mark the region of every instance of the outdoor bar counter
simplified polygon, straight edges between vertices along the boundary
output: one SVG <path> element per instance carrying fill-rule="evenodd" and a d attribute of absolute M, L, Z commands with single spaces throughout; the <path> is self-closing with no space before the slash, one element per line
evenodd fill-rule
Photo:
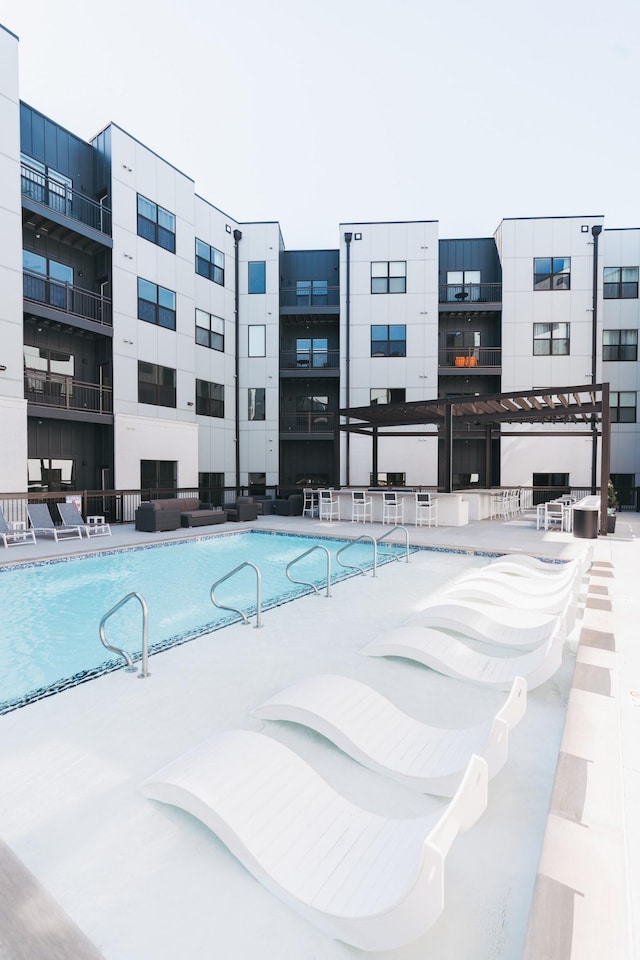
<path fill-rule="evenodd" d="M 404 504 L 404 524 L 409 525 L 415 524 L 415 492 L 401 490 L 393 491 L 389 488 L 370 489 L 359 487 L 352 487 L 334 491 L 334 496 L 339 499 L 340 507 L 340 516 L 342 520 L 350 520 L 352 515 L 352 490 L 365 490 L 367 496 L 372 502 L 372 518 L 374 522 L 382 522 L 383 510 L 383 493 L 396 492 L 399 498 Z M 447 526 L 463 526 L 468 524 L 470 516 L 469 503 L 466 492 L 432 494 L 433 499 L 438 503 L 438 525 Z"/>

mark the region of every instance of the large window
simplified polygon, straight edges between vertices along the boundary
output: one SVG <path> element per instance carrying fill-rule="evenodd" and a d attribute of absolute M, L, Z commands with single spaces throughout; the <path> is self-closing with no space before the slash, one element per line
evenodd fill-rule
<path fill-rule="evenodd" d="M 406 356 L 406 325 L 372 325 L 371 330 L 371 357 L 402 357 Z"/>
<path fill-rule="evenodd" d="M 197 379 L 196 380 L 196 413 L 203 416 L 218 418 L 224 418 L 224 385 Z"/>
<path fill-rule="evenodd" d="M 298 305 L 326 305 L 328 302 L 328 280 L 298 280 L 296 283 L 296 300 Z"/>
<path fill-rule="evenodd" d="M 175 238 L 176 220 L 173 214 L 139 194 L 137 194 L 137 231 L 138 235 L 158 245 L 175 254 Z"/>
<path fill-rule="evenodd" d="M 74 355 L 64 351 L 53 350 L 48 348 L 24 345 L 24 361 L 26 369 L 40 371 L 48 375 L 73 377 L 75 372 L 75 360 Z"/>
<path fill-rule="evenodd" d="M 297 338 L 296 343 L 296 367 L 307 367 L 324 368 L 328 366 L 328 338 Z"/>
<path fill-rule="evenodd" d="M 67 176 L 24 154 L 21 154 L 21 190 L 22 194 L 38 202 L 45 204 L 58 212 L 69 216 L 72 215 L 73 189 L 73 181 Z"/>
<path fill-rule="evenodd" d="M 637 361 L 638 331 L 634 329 L 627 330 L 603 330 L 603 340 L 602 357 L 603 361 Z"/>
<path fill-rule="evenodd" d="M 264 294 L 266 290 L 266 264 L 264 261 L 248 262 L 248 294 Z"/>
<path fill-rule="evenodd" d="M 218 472 L 212 473 L 204 472 L 200 472 L 198 476 L 199 496 L 201 501 L 217 506 L 222 506 L 224 497 L 224 472 Z"/>
<path fill-rule="evenodd" d="M 225 263 L 225 257 L 222 252 L 198 239 L 196 239 L 196 272 L 200 275 L 220 285 L 224 285 Z"/>
<path fill-rule="evenodd" d="M 370 486 L 376 486 L 403 487 L 406 485 L 406 474 L 403 472 L 383 472 L 376 474 L 370 473 Z"/>
<path fill-rule="evenodd" d="M 140 460 L 140 469 L 141 489 L 155 491 L 164 491 L 165 494 L 177 490 L 177 461 Z"/>
<path fill-rule="evenodd" d="M 481 271 L 472 270 L 447 271 L 447 300 L 453 302 L 477 301 L 481 295 Z"/>
<path fill-rule="evenodd" d="M 612 423 L 636 423 L 636 392 L 630 391 L 619 391 L 621 392 L 610 391 L 610 410 Z"/>
<path fill-rule="evenodd" d="M 329 430 L 329 397 L 320 395 L 298 395 L 296 399 L 296 430 L 303 432 L 317 430 Z"/>
<path fill-rule="evenodd" d="M 400 402 L 404 402 L 406 398 L 406 388 L 392 388 L 382 389 L 370 388 L 370 405 L 386 404 Z"/>
<path fill-rule="evenodd" d="M 24 296 L 29 299 L 48 304 L 55 308 L 64 310 L 72 309 L 72 304 L 69 298 L 69 288 L 73 286 L 74 280 L 74 272 L 72 267 L 50 258 L 45 257 L 28 250 L 23 250 L 23 265 L 24 275 L 23 280 Z"/>
<path fill-rule="evenodd" d="M 175 292 L 138 277 L 138 319 L 172 330 L 176 330 L 176 296 Z"/>
<path fill-rule="evenodd" d="M 143 361 L 138 361 L 138 401 L 141 403 L 176 408 L 176 370 Z"/>
<path fill-rule="evenodd" d="M 28 491 L 33 492 L 45 492 L 66 491 L 74 489 L 74 460 L 68 459 L 28 458 Z"/>
<path fill-rule="evenodd" d="M 266 354 L 266 325 L 249 325 L 248 330 L 248 357 L 264 357 Z"/>
<path fill-rule="evenodd" d="M 570 323 L 533 323 L 533 354 L 537 356 L 560 355 L 570 355 Z"/>
<path fill-rule="evenodd" d="M 196 320 L 195 337 L 196 343 L 217 351 L 224 352 L 224 319 L 210 314 L 196 308 Z"/>
<path fill-rule="evenodd" d="M 265 421 L 265 388 L 248 388 L 248 421 Z"/>
<path fill-rule="evenodd" d="M 538 291 L 557 290 L 570 290 L 571 258 L 565 257 L 558 257 L 554 258 L 534 258 L 534 290 Z"/>
<path fill-rule="evenodd" d="M 406 293 L 406 261 L 384 261 L 382 262 L 371 262 L 371 294 L 388 293 Z"/>
<path fill-rule="evenodd" d="M 603 293 L 604 299 L 638 299 L 638 287 L 639 269 L 636 265 L 635 267 L 604 267 L 604 278 Z"/>

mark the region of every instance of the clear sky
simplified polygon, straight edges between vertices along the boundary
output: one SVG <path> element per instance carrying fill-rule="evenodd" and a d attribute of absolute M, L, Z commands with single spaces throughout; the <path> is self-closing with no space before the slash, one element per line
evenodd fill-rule
<path fill-rule="evenodd" d="M 0 0 L 0 22 L 20 37 L 20 98 L 86 140 L 112 120 L 196 181 L 196 192 L 238 220 L 279 220 L 287 249 L 337 247 L 340 222 L 415 219 L 439 220 L 441 237 L 491 236 L 502 217 L 605 214 L 607 227 L 640 227 L 639 158 L 640 0 L 258 0 Z"/>

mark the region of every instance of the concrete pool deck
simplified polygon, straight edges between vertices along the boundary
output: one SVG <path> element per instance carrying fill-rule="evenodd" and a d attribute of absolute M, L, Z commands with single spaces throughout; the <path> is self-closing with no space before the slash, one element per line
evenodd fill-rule
<path fill-rule="evenodd" d="M 145 777 L 211 733 L 234 727 L 260 729 L 300 750 L 336 788 L 364 806 L 409 817 L 433 808 L 434 798 L 418 796 L 357 766 L 320 738 L 283 724 L 263 724 L 251 717 L 251 708 L 296 677 L 328 669 L 358 675 L 397 701 L 400 690 L 408 712 L 443 723 L 455 716 L 461 725 L 493 711 L 503 695 L 440 677 L 402 661 L 374 662 L 358 652 L 371 635 L 406 619 L 424 597 L 477 560 L 439 554 L 436 568 L 427 555 L 380 569 L 377 580 L 360 578 L 335 586 L 333 599 L 308 597 L 264 614 L 263 631 L 236 625 L 151 658 L 151 677 L 140 682 L 120 671 L 0 717 L 0 836 L 7 846 L 0 860 L 0 957 L 104 956 L 108 960 L 189 957 L 344 958 L 364 955 L 358 950 L 326 938 L 255 883 L 206 829 L 180 811 L 144 800 L 137 788 Z M 634 957 L 640 885 L 640 692 L 640 652 L 637 643 L 640 517 L 622 513 L 614 536 L 586 542 L 561 533 L 537 531 L 530 515 L 511 521 L 479 521 L 462 528 L 409 528 L 411 544 L 466 550 L 521 552 L 567 559 L 592 546 L 594 553 L 576 660 L 568 653 L 558 675 L 531 695 L 528 713 L 513 734 L 508 765 L 491 784 L 487 813 L 453 850 L 445 886 L 445 912 L 435 926 L 413 946 L 383 954 L 393 960 L 539 957 L 548 960 Z M 319 535 L 381 534 L 382 526 L 266 516 L 256 523 L 145 535 L 123 526 L 103 540 L 37 543 L 1 551 L 0 564 L 254 528 Z M 55 904 L 30 913 L 27 907 L 50 895 L 60 905 L 62 918 L 81 945 L 55 953 L 40 937 L 45 916 L 55 917 Z M 20 876 L 24 886 L 1 884 L 4 866 L 8 876 Z"/>

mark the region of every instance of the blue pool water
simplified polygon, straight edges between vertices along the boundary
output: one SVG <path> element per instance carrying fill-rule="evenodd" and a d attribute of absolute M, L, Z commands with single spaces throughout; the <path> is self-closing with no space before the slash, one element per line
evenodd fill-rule
<path fill-rule="evenodd" d="M 153 653 L 238 620 L 238 616 L 215 607 L 209 598 L 212 584 L 245 560 L 258 565 L 262 575 L 262 600 L 263 610 L 311 592 L 309 588 L 292 584 L 284 574 L 287 564 L 317 543 L 330 549 L 333 581 L 352 574 L 336 562 L 336 552 L 349 541 L 252 532 L 197 539 L 174 544 L 100 553 L 71 559 L 0 568 L 0 714 L 123 665 L 123 660 L 104 649 L 99 638 L 99 625 L 103 615 L 128 593 L 136 590 L 145 600 L 149 609 L 149 650 Z M 124 649 L 135 658 L 141 650 L 141 608 L 134 599 L 109 619 L 106 628 L 107 641 Z M 247 568 L 215 591 L 220 603 L 255 613 L 256 577 L 252 568 Z M 326 554 L 316 550 L 293 568 L 292 576 L 321 585 L 326 581 Z M 371 542 L 352 545 L 343 557 L 344 563 L 372 567 L 373 553 Z M 388 562 L 391 555 L 405 552 L 392 544 L 379 546 L 378 563 Z"/>

